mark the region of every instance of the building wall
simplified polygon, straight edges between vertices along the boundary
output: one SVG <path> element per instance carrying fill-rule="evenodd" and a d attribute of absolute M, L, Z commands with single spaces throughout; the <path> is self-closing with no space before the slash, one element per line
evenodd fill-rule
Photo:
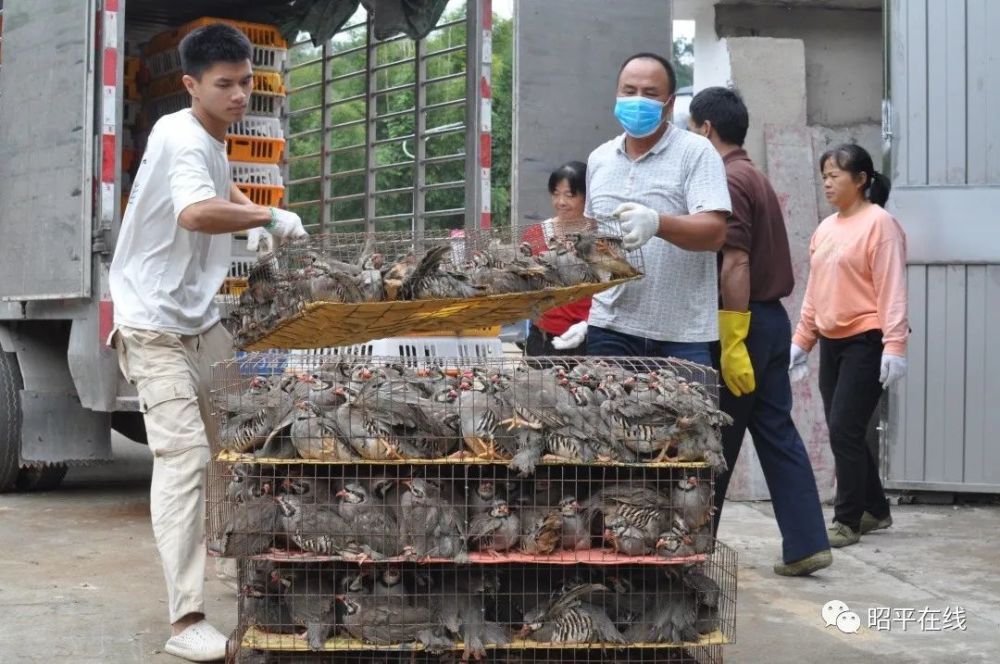
<path fill-rule="evenodd" d="M 878 10 L 841 9 L 797 6 L 792 8 L 738 5 L 716 5 L 715 10 L 715 31 L 720 38 L 739 37 L 766 37 L 800 39 L 804 44 L 807 92 L 807 120 L 809 125 L 838 126 L 880 122 L 880 106 L 878 102 L 882 97 L 882 13 Z"/>

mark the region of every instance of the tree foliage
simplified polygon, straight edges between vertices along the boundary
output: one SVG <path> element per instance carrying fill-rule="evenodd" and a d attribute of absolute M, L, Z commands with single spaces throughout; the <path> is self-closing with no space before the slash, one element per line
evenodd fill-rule
<path fill-rule="evenodd" d="M 390 217 L 378 222 L 378 230 L 409 230 L 414 212 L 418 146 L 416 101 L 417 53 L 421 52 L 424 110 L 420 116 L 426 128 L 420 147 L 424 150 L 425 209 L 430 215 L 427 228 L 460 228 L 464 222 L 465 192 L 465 36 L 464 5 L 447 11 L 440 27 L 419 44 L 407 38 L 392 38 L 368 48 L 364 14 L 359 12 L 349 26 L 320 49 L 306 42 L 293 47 L 290 56 L 289 133 L 288 144 L 289 175 L 288 202 L 308 225 L 319 225 L 323 195 L 330 200 L 327 216 L 337 230 L 361 231 L 366 217 Z M 503 223 L 509 218 L 511 49 L 511 21 L 499 20 L 494 29 L 493 172 L 492 197 L 495 223 Z M 376 194 L 372 209 L 366 209 L 366 184 L 370 177 Z M 371 172 L 367 171 L 366 142 L 371 138 Z M 321 153 L 325 139 L 326 164 Z M 327 116 L 324 128 L 324 101 Z"/>

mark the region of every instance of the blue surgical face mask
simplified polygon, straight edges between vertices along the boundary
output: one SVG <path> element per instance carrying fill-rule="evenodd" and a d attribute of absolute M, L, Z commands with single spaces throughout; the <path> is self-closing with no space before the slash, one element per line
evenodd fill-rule
<path fill-rule="evenodd" d="M 659 128 L 663 121 L 662 114 L 665 102 L 660 101 L 640 96 L 617 97 L 614 110 L 614 114 L 627 134 L 634 138 L 643 138 L 652 134 Z"/>

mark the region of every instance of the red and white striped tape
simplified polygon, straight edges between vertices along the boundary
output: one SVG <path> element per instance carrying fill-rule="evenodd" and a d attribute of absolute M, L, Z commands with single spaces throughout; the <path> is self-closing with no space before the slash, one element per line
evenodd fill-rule
<path fill-rule="evenodd" d="M 100 199 L 100 223 L 109 227 L 113 224 L 117 204 L 116 185 L 118 167 L 119 141 L 118 129 L 119 123 L 117 98 L 119 83 L 120 58 L 124 57 L 118 42 L 119 12 L 119 0 L 105 0 L 103 8 L 98 15 L 97 28 L 103 55 L 102 59 L 103 67 L 101 83 L 101 140 Z M 113 306 L 107 286 L 107 280 L 102 280 L 98 312 L 99 334 L 99 343 L 104 345 L 113 328 Z"/>
<path fill-rule="evenodd" d="M 491 228 L 491 170 L 492 108 L 492 0 L 477 0 L 481 3 L 482 30 L 481 49 L 481 69 L 482 73 L 479 87 L 480 91 L 480 147 L 481 217 L 481 229 Z"/>

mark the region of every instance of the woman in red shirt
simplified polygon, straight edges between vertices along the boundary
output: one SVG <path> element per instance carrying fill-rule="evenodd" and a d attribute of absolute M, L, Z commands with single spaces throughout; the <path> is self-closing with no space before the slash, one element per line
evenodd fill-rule
<path fill-rule="evenodd" d="M 530 227 L 523 233 L 522 240 L 531 244 L 534 254 L 546 250 L 546 240 L 553 237 L 561 237 L 565 234 L 589 229 L 591 225 L 583 216 L 586 193 L 586 164 L 578 161 L 572 161 L 564 164 L 551 173 L 548 184 L 555 216 Z M 591 301 L 589 296 L 562 306 L 553 308 L 545 312 L 536 320 L 531 322 L 529 333 L 525 345 L 525 353 L 530 356 L 547 355 L 586 355 L 585 339 Z"/>

